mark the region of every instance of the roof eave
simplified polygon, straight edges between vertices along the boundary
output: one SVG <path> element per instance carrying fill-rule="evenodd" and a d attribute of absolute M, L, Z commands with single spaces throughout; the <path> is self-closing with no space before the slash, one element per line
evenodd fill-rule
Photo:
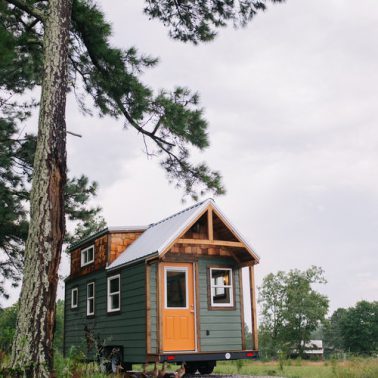
<path fill-rule="evenodd" d="M 109 266 L 110 267 L 106 267 L 106 271 L 110 271 L 109 272 L 117 270 L 125 267 L 131 265 L 138 263 L 142 261 L 149 260 L 154 257 L 158 257 L 159 255 L 157 251 L 141 257 L 124 263 L 113 267 Z"/>

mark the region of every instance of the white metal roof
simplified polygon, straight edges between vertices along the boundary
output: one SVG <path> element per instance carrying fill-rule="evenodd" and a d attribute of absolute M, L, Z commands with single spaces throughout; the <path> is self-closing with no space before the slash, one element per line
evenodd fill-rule
<path fill-rule="evenodd" d="M 227 224 L 245 245 L 252 251 L 253 250 L 240 234 L 235 229 L 215 204 L 212 199 L 208 199 L 171 216 L 149 226 L 138 239 L 125 249 L 125 251 L 114 260 L 107 268 L 111 270 L 130 263 L 144 258 L 148 256 L 158 255 L 162 253 L 174 240 L 178 238 L 185 228 L 191 224 L 207 207 L 211 203 L 216 212 L 223 217 Z M 257 259 L 259 257 L 254 254 Z"/>
<path fill-rule="evenodd" d="M 113 233 L 120 232 L 129 232 L 144 231 L 149 227 L 147 226 L 110 226 L 112 227 L 107 227 L 107 229 L 108 231 Z"/>

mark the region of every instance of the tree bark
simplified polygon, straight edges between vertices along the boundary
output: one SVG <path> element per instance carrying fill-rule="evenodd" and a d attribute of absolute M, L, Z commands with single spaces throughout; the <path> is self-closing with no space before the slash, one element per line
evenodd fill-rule
<path fill-rule="evenodd" d="M 34 163 L 30 205 L 31 209 L 30 227 L 25 249 L 24 272 L 16 332 L 13 344 L 12 357 L 12 367 L 26 370 L 27 376 L 42 378 L 52 376 L 53 362 L 53 353 L 52 346 L 55 317 L 55 305 L 58 280 L 58 271 L 65 228 L 64 205 L 63 191 L 66 181 L 66 136 L 65 113 L 67 86 L 67 61 L 69 41 L 69 30 L 71 11 L 71 0 L 49 0 L 44 26 L 44 66 L 39 118 L 37 145 Z"/>

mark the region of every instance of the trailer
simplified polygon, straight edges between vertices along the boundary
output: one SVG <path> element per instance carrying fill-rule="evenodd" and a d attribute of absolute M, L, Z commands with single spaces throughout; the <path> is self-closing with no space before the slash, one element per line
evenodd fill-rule
<path fill-rule="evenodd" d="M 185 363 L 187 372 L 211 373 L 217 360 L 254 359 L 258 357 L 258 345 L 254 267 L 259 261 L 259 257 L 212 200 L 208 199 L 146 227 L 142 226 L 107 228 L 71 246 L 71 269 L 69 277 L 65 281 L 64 354 L 81 351 L 89 361 L 117 351 L 117 357 L 130 371 L 133 364 L 155 362 Z M 249 275 L 252 331 L 252 344 L 248 349 L 246 343 L 242 276 L 242 268 Z"/>

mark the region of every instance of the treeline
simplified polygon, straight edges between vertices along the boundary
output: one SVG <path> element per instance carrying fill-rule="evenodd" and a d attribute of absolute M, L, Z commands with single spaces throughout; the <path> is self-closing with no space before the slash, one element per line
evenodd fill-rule
<path fill-rule="evenodd" d="M 362 355 L 372 355 L 378 353 L 378 302 L 359 301 L 354 307 L 337 309 L 331 317 L 327 317 L 329 302 L 328 298 L 314 289 L 313 285 L 326 284 L 323 268 L 313 266 L 303 272 L 297 269 L 286 272 L 280 271 L 275 274 L 268 274 L 259 288 L 259 303 L 261 307 L 259 334 L 259 347 L 261 356 L 267 358 L 274 358 L 298 356 L 303 358 L 308 356 L 307 352 L 310 344 L 310 340 L 323 340 L 324 356 L 345 353 L 350 353 Z"/>
<path fill-rule="evenodd" d="M 12 348 L 12 344 L 16 328 L 17 315 L 18 311 L 18 305 L 17 303 L 12 306 L 5 308 L 4 309 L 0 308 L 0 352 L 5 352 L 6 354 L 10 354 Z M 55 327 L 54 340 L 53 344 L 56 351 L 63 352 L 63 341 L 64 319 L 64 300 L 58 300 L 56 304 L 56 322 Z"/>
<path fill-rule="evenodd" d="M 328 352 L 350 352 L 355 354 L 370 355 L 378 353 L 378 301 L 369 302 L 367 301 L 359 301 L 354 307 L 346 308 L 340 308 L 335 311 L 329 319 L 327 319 L 324 325 L 323 332 L 325 347 Z"/>

